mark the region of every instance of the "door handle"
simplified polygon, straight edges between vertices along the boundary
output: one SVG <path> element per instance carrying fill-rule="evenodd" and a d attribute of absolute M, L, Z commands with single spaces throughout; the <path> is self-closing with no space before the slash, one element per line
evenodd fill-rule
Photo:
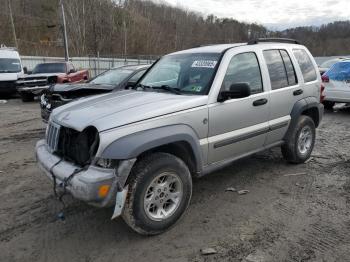
<path fill-rule="evenodd" d="M 265 104 L 267 104 L 268 100 L 264 98 L 265 99 L 260 99 L 253 102 L 253 106 L 261 106 Z"/>
<path fill-rule="evenodd" d="M 303 94 L 303 90 L 301 89 L 299 89 L 293 92 L 294 97 L 295 96 L 297 96 Z"/>

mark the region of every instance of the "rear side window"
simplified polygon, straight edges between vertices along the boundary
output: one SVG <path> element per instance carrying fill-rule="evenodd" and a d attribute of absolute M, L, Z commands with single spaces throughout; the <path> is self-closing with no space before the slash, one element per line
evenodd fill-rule
<path fill-rule="evenodd" d="M 234 56 L 231 60 L 222 84 L 222 90 L 229 90 L 232 84 L 242 83 L 246 83 L 250 86 L 251 94 L 255 94 L 263 92 L 263 88 L 261 75 L 260 68 L 257 57 L 256 57 L 255 53 L 250 52 L 244 53 Z"/>
<path fill-rule="evenodd" d="M 292 86 L 297 84 L 298 83 L 296 75 L 294 68 L 294 67 L 290 58 L 286 50 L 280 50 L 281 55 L 284 62 L 285 67 L 287 75 L 288 81 L 289 86 Z"/>
<path fill-rule="evenodd" d="M 313 64 L 309 56 L 305 50 L 301 49 L 294 49 L 293 52 L 297 60 L 303 75 L 304 80 L 305 82 L 309 82 L 317 80 L 317 74 Z"/>
<path fill-rule="evenodd" d="M 271 85 L 272 90 L 281 89 L 279 88 L 287 87 L 288 85 L 288 79 L 283 60 L 279 50 L 266 50 L 268 51 L 264 51 L 264 57 L 267 64 L 268 69 L 270 77 Z"/>

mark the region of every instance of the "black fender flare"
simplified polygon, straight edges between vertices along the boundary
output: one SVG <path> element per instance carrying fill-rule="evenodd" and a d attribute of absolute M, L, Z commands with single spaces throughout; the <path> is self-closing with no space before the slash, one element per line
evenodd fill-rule
<path fill-rule="evenodd" d="M 122 160 L 136 158 L 143 153 L 154 148 L 176 142 L 187 142 L 191 148 L 194 156 L 195 166 L 198 172 L 202 171 L 203 159 L 198 136 L 192 128 L 186 125 L 173 125 L 169 126 L 161 127 L 138 132 L 119 138 L 106 147 L 100 157 L 107 159 L 118 159 Z"/>
<path fill-rule="evenodd" d="M 317 127 L 319 122 L 321 121 L 323 114 L 323 106 L 316 97 L 307 97 L 296 102 L 294 105 L 290 115 L 291 117 L 291 121 L 287 132 L 285 135 L 284 139 L 288 138 L 295 127 L 297 123 L 298 119 L 303 113 L 305 111 L 312 108 L 316 108 L 318 112 L 318 123 L 315 123 L 316 127 Z"/>

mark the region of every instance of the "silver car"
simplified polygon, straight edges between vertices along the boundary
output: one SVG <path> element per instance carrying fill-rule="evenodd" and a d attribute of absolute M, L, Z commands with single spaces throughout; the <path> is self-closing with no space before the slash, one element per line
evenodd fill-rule
<path fill-rule="evenodd" d="M 308 50 L 294 40 L 278 39 L 261 39 L 247 43 L 218 45 L 196 48 L 166 55 L 151 67 L 147 74 L 140 79 L 135 89 L 91 97 L 67 104 L 54 110 L 50 118 L 45 140 L 39 141 L 36 146 L 36 153 L 39 165 L 46 175 L 52 179 L 56 194 L 67 191 L 77 198 L 98 207 L 114 206 L 113 218 L 122 216 L 130 227 L 141 234 L 152 235 L 162 233 L 174 225 L 182 216 L 189 205 L 192 193 L 192 178 L 208 174 L 241 158 L 279 145 L 286 160 L 293 163 L 302 163 L 309 158 L 315 144 L 315 128 L 319 125 L 323 114 L 321 82 L 316 63 Z"/>
<path fill-rule="evenodd" d="M 332 66 L 331 69 L 326 72 L 322 77 L 322 81 L 325 88 L 325 93 L 324 91 L 325 98 L 323 103 L 326 109 L 332 110 L 336 103 L 350 103 L 350 60 L 344 60 L 337 63 Z"/>

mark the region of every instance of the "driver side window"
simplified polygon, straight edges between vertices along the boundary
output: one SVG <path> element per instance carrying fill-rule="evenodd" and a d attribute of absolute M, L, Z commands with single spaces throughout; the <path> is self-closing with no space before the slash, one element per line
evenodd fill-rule
<path fill-rule="evenodd" d="M 256 54 L 252 52 L 247 52 L 249 53 L 244 53 L 234 56 L 231 60 L 229 65 L 221 87 L 221 91 L 229 91 L 231 86 L 238 83 L 245 83 L 249 85 L 251 90 L 251 94 L 255 94 L 263 92 L 263 87 L 261 73 L 260 68 Z"/>

